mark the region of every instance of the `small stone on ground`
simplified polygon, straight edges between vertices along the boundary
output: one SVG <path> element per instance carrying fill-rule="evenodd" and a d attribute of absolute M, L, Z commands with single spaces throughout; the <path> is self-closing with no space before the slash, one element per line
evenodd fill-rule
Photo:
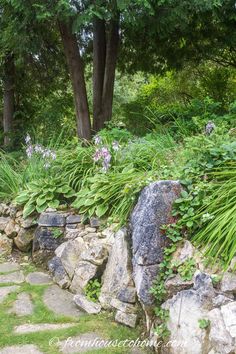
<path fill-rule="evenodd" d="M 101 349 L 105 347 L 105 343 L 104 343 L 106 340 L 95 333 L 85 333 L 81 335 L 76 337 L 70 337 L 68 341 L 68 339 L 60 342 L 59 347 L 60 347 L 60 351 L 64 354 L 79 353 L 86 353 L 91 350 L 96 350 Z"/>
<path fill-rule="evenodd" d="M 23 283 L 25 279 L 22 271 L 17 271 L 12 273 L 0 275 L 0 283 L 14 283 L 18 284 Z"/>
<path fill-rule="evenodd" d="M 32 333 L 36 332 L 47 331 L 64 329 L 72 327 L 76 325 L 77 324 L 72 323 L 58 324 L 50 324 L 44 323 L 46 324 L 25 324 L 15 327 L 14 332 L 16 334 Z"/>
<path fill-rule="evenodd" d="M 17 298 L 13 305 L 13 307 L 10 311 L 11 313 L 15 313 L 18 316 L 27 316 L 32 314 L 33 312 L 33 305 L 31 301 L 30 296 L 28 293 L 20 293 Z"/>
<path fill-rule="evenodd" d="M 35 345 L 27 344 L 28 345 L 16 346 L 12 346 L 6 347 L 0 350 L 0 354 L 43 354 Z"/>
<path fill-rule="evenodd" d="M 74 295 L 69 292 L 65 290 L 62 290 L 59 286 L 55 285 L 51 285 L 53 286 L 48 287 L 45 292 L 43 298 L 44 304 L 52 311 L 56 314 L 58 315 L 62 315 L 70 317 L 79 317 L 84 314 L 83 312 L 79 310 L 73 300 Z"/>
<path fill-rule="evenodd" d="M 19 270 L 20 266 L 20 265 L 16 263 L 7 262 L 5 263 L 0 264 L 0 273 L 4 273 L 13 272 Z"/>
<path fill-rule="evenodd" d="M 18 286 L 13 285 L 13 286 L 4 287 L 0 287 L 0 302 L 1 304 L 10 293 L 15 292 L 21 288 Z"/>
<path fill-rule="evenodd" d="M 27 275 L 26 280 L 29 284 L 34 285 L 49 285 L 53 283 L 52 279 L 48 274 L 41 272 L 32 272 Z"/>

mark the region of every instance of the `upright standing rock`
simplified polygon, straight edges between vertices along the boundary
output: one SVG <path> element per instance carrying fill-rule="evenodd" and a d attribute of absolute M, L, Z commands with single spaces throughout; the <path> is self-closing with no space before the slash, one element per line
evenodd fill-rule
<path fill-rule="evenodd" d="M 132 273 L 131 268 L 131 258 L 129 252 L 127 240 L 127 231 L 125 228 L 118 231 L 115 236 L 115 240 L 110 253 L 105 271 L 102 278 L 102 286 L 100 295 L 99 300 L 103 308 L 108 309 L 112 308 L 111 303 L 112 299 L 116 299 L 120 292 L 128 287 L 133 287 Z M 133 299 L 133 293 L 132 296 Z"/>
<path fill-rule="evenodd" d="M 138 202 L 131 215 L 131 227 L 133 251 L 133 275 L 139 300 L 147 313 L 154 303 L 154 298 L 150 293 L 150 289 L 158 274 L 159 265 L 163 259 L 163 249 L 167 246 L 168 241 L 162 228 L 163 225 L 169 224 L 175 222 L 175 221 L 171 214 L 171 211 L 174 200 L 178 197 L 182 189 L 181 184 L 177 181 L 159 181 L 151 184 L 143 189 L 140 195 Z"/>

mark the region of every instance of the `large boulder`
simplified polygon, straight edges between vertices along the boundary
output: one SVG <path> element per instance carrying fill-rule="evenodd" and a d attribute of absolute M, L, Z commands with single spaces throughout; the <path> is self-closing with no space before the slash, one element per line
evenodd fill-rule
<path fill-rule="evenodd" d="M 150 289 L 159 272 L 159 265 L 163 259 L 163 250 L 168 245 L 168 241 L 162 228 L 164 225 L 176 222 L 171 213 L 173 203 L 180 194 L 182 187 L 178 181 L 159 181 L 151 184 L 143 189 L 140 195 L 137 203 L 131 215 L 130 225 L 132 237 L 133 255 L 133 275 L 139 299 L 145 310 L 151 311 L 154 303 L 154 298 L 150 291 Z"/>
<path fill-rule="evenodd" d="M 108 309 L 112 309 L 111 303 L 112 299 L 117 298 L 121 291 L 128 287 L 133 287 L 131 258 L 128 245 L 127 238 L 127 231 L 125 228 L 118 231 L 115 235 L 115 239 L 111 249 L 105 271 L 102 278 L 102 286 L 100 295 L 99 300 L 103 308 Z M 131 297 L 131 302 L 132 302 L 134 295 L 132 292 Z"/>

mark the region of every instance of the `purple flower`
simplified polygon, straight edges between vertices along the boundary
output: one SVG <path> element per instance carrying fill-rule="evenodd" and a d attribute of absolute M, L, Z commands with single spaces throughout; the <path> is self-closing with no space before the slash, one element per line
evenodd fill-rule
<path fill-rule="evenodd" d="M 94 141 L 96 145 L 99 145 L 102 141 L 101 137 L 98 135 L 97 134 L 94 138 Z"/>
<path fill-rule="evenodd" d="M 36 144 L 34 148 L 34 151 L 37 153 L 42 153 L 44 151 L 42 146 L 38 144 Z"/>
<path fill-rule="evenodd" d="M 27 134 L 25 138 L 26 145 L 27 143 L 28 145 L 31 141 L 31 138 L 29 134 Z"/>
<path fill-rule="evenodd" d="M 99 161 L 102 155 L 101 154 L 101 150 L 100 149 L 96 149 L 96 150 L 93 156 L 93 160 L 96 162 Z"/>
<path fill-rule="evenodd" d="M 26 153 L 28 158 L 31 158 L 33 154 L 33 146 L 32 145 L 28 145 L 27 150 L 26 148 Z"/>
<path fill-rule="evenodd" d="M 118 151 L 120 147 L 120 146 L 118 141 L 114 141 L 112 144 L 113 149 L 114 151 Z"/>

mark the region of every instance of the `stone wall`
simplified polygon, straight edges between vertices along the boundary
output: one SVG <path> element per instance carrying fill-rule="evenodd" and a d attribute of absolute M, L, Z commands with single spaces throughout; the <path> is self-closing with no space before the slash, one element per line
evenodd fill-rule
<path fill-rule="evenodd" d="M 168 243 L 161 225 L 176 222 L 171 215 L 172 204 L 182 190 L 178 181 L 158 181 L 144 188 L 132 213 L 128 227 L 117 230 L 117 225 L 103 226 L 97 218 L 91 218 L 86 224 L 82 223 L 81 217 L 73 210 L 62 212 L 50 209 L 43 213 L 37 218 L 31 217 L 24 220 L 21 211 L 12 206 L 0 204 L 0 256 L 9 256 L 14 246 L 25 253 L 31 251 L 34 262 L 48 268 L 55 282 L 62 288 L 68 289 L 75 294 L 74 300 L 79 308 L 89 313 L 98 313 L 102 310 L 114 310 L 116 321 L 134 328 L 145 311 L 147 330 L 151 339 L 160 341 L 155 332 L 156 325 L 161 323 L 154 313 L 155 301 L 149 290 L 159 271 L 159 265 L 163 258 L 163 251 Z M 186 240 L 175 253 L 174 260 L 180 264 L 191 258 L 195 260 L 196 271 L 191 280 L 183 281 L 178 273 L 167 279 L 165 284 L 167 295 L 162 307 L 170 312 L 167 326 L 170 332 L 170 340 L 181 342 L 182 346 L 157 349 L 160 354 L 227 354 L 236 353 L 236 275 L 232 266 L 222 275 L 217 267 L 206 268 L 203 256 Z M 97 278 L 101 283 L 101 292 L 97 304 L 86 299 L 85 292 L 87 284 Z"/>

